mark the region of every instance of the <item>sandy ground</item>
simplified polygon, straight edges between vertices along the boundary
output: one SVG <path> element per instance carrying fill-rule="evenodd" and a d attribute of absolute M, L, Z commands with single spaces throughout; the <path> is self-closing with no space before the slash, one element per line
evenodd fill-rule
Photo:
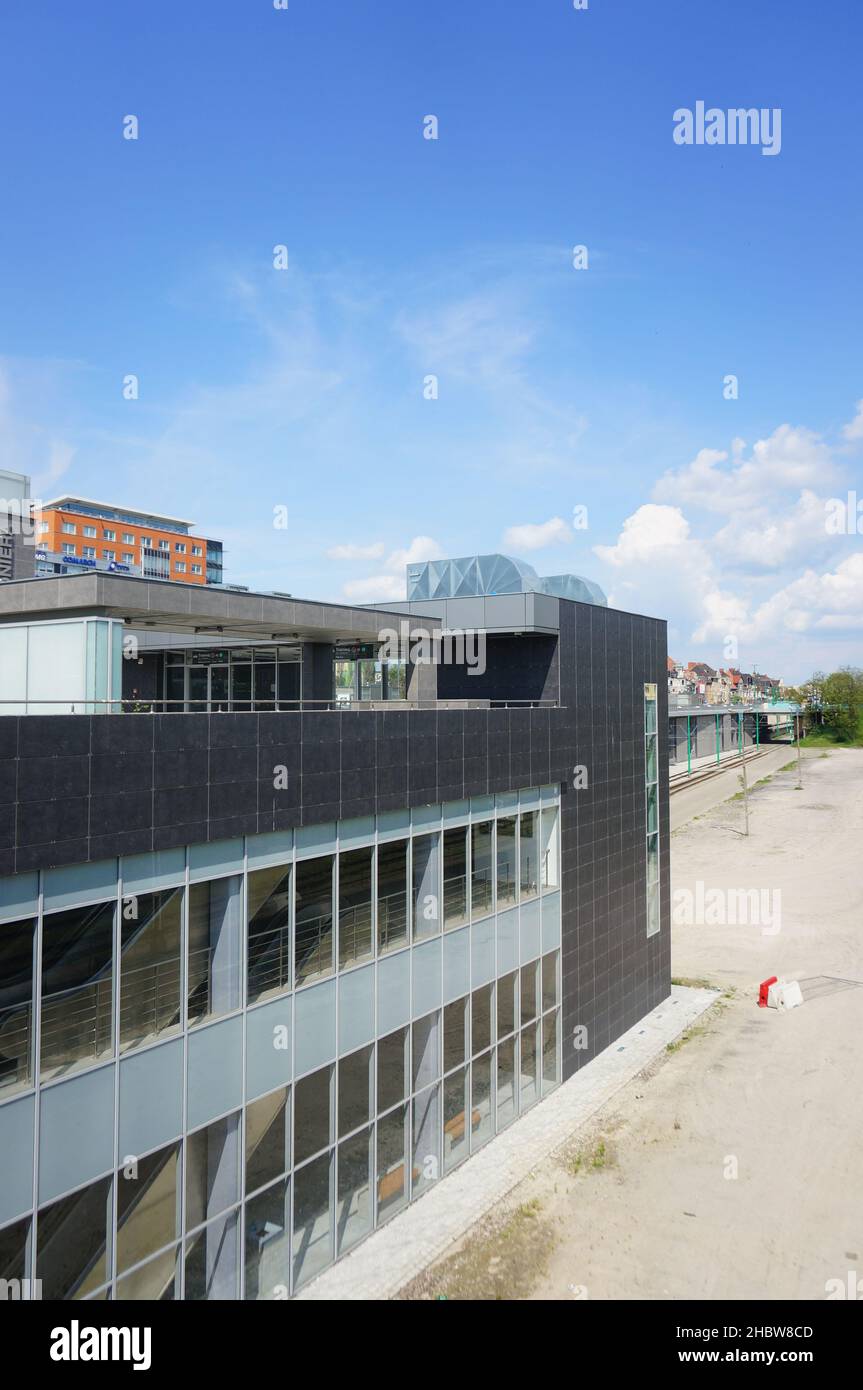
<path fill-rule="evenodd" d="M 778 772 L 755 790 L 750 802 L 751 835 L 744 839 L 741 802 L 728 800 L 690 820 L 672 835 L 672 890 L 721 889 L 727 913 L 727 889 L 767 889 L 780 917 L 763 925 L 673 925 L 674 979 L 720 985 L 722 997 L 699 1026 L 615 1097 L 589 1127 L 540 1167 L 446 1257 L 403 1291 L 406 1298 L 571 1299 L 670 1299 L 825 1298 L 825 1284 L 863 1266 L 863 751 L 836 750 L 806 755 L 802 791 L 794 771 Z M 756 1008 L 757 983 L 772 973 L 801 981 L 805 1005 L 788 1013 Z"/>

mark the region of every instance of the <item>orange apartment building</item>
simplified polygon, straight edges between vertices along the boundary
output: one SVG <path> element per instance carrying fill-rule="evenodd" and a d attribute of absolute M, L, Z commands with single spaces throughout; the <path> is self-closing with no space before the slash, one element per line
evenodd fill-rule
<path fill-rule="evenodd" d="M 38 547 L 36 553 L 36 573 L 41 575 L 68 573 L 83 569 L 96 569 L 199 585 L 223 583 L 223 543 L 192 534 L 192 522 L 152 512 L 139 511 L 69 495 L 64 495 L 42 504 L 38 529 Z"/>

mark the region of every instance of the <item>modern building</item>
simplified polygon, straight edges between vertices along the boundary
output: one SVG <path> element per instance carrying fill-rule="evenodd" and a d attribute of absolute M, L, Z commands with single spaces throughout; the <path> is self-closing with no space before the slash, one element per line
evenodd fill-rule
<path fill-rule="evenodd" d="M 192 535 L 192 522 L 150 512 L 129 509 L 65 494 L 41 505 L 36 573 L 41 576 L 68 574 L 87 569 L 162 579 L 193 585 L 221 584 L 223 580 L 223 548 L 221 542 Z"/>
<path fill-rule="evenodd" d="M 99 573 L 0 585 L 0 1279 L 40 1279 L 43 1299 L 284 1299 L 425 1192 L 609 1046 L 670 993 L 666 651 L 665 622 L 529 589 L 363 609 Z M 343 663 L 354 663 L 351 679 L 336 690 Z"/>
<path fill-rule="evenodd" d="M 30 493 L 30 480 L 28 476 L 0 469 L 0 583 L 32 576 L 35 571 L 35 544 L 34 525 L 31 514 Z"/>

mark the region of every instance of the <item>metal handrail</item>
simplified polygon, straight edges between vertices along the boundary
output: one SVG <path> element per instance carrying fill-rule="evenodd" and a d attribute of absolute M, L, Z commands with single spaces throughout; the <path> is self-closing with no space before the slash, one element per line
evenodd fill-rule
<path fill-rule="evenodd" d="M 273 697 L 264 699 L 249 698 L 217 699 L 171 699 L 160 697 L 135 696 L 137 697 L 58 699 L 30 698 L 0 699 L 0 706 L 34 706 L 40 709 L 46 706 L 62 706 L 67 713 L 88 713 L 91 706 L 104 706 L 117 713 L 219 713 L 302 712 L 308 708 L 310 712 L 386 712 L 390 707 L 394 711 L 465 709 L 474 708 L 555 709 L 565 707 L 555 700 L 448 699 L 420 700 L 343 701 L 335 698 L 317 700 L 307 699 L 291 700 Z M 216 704 L 217 709 L 205 708 Z M 169 706 L 182 706 L 176 710 Z"/>

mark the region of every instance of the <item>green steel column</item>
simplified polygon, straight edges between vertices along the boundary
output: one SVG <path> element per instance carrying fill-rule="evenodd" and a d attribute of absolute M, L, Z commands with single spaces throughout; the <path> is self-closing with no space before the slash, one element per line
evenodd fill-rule
<path fill-rule="evenodd" d="M 756 719 L 756 749 L 760 743 L 760 722 L 758 713 L 756 711 L 755 721 Z"/>
<path fill-rule="evenodd" d="M 691 716 L 687 713 L 687 775 L 691 775 Z"/>
<path fill-rule="evenodd" d="M 718 713 L 715 716 L 715 739 L 716 757 L 717 765 L 720 761 L 720 717 Z"/>

